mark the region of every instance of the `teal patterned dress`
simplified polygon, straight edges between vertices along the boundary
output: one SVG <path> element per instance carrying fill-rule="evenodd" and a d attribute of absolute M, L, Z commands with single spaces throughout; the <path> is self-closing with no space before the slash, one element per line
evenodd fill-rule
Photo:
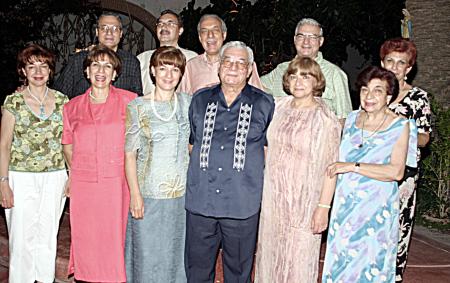
<path fill-rule="evenodd" d="M 153 101 L 144 97 L 139 97 L 129 103 L 127 110 L 127 126 L 125 151 L 137 153 L 137 173 L 139 188 L 144 201 L 144 219 L 133 219 L 129 213 L 125 249 L 125 254 L 127 282 L 165 282 L 182 283 L 186 282 L 184 267 L 185 221 L 185 193 L 187 169 L 189 160 L 188 141 L 190 130 L 188 118 L 188 111 L 191 99 L 188 94 L 180 93 L 175 101 Z"/>
<path fill-rule="evenodd" d="M 380 181 L 366 177 L 357 173 L 351 172 L 339 175 L 336 188 L 328 232 L 327 245 L 322 282 L 326 283 L 373 282 L 395 282 L 395 274 L 398 236 L 399 196 L 397 181 L 388 182 Z M 354 162 L 378 164 L 388 164 L 395 144 L 401 135 L 406 125 L 410 124 L 410 132 L 407 162 L 407 166 L 416 167 L 417 131 L 414 121 L 403 118 L 396 118 L 387 129 L 378 132 L 369 138 L 365 138 L 363 147 L 358 147 L 361 143 L 361 129 L 357 128 L 355 124 L 359 111 L 353 111 L 347 119 L 340 147 L 340 154 L 339 161 L 344 162 Z M 363 136 L 368 137 L 373 132 L 365 132 Z"/>

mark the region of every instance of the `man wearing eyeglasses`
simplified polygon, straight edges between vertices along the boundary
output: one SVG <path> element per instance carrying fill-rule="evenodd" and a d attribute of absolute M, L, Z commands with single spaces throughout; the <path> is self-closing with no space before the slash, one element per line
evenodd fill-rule
<path fill-rule="evenodd" d="M 201 89 L 193 96 L 189 111 L 191 133 L 189 142 L 192 148 L 188 172 L 186 195 L 186 227 L 185 266 L 188 283 L 213 283 L 216 259 L 219 247 L 223 249 L 223 267 L 225 282 L 237 282 L 250 283 L 255 249 L 263 185 L 264 149 L 267 144 L 266 133 L 274 112 L 274 98 L 246 82 L 251 73 L 253 62 L 253 51 L 240 41 L 233 41 L 224 45 L 218 54 L 220 84 Z"/>
<path fill-rule="evenodd" d="M 322 98 L 327 105 L 331 108 L 343 125 L 348 113 L 352 111 L 352 106 L 349 92 L 347 75 L 339 67 L 324 59 L 319 49 L 324 42 L 323 31 L 322 27 L 315 19 L 305 18 L 298 22 L 295 32 L 294 39 L 295 48 L 297 52 L 297 56 L 301 56 L 313 58 L 320 66 L 326 80 L 326 86 Z M 284 73 L 287 69 L 290 62 L 285 62 L 280 64 L 270 73 L 261 77 L 261 81 L 266 91 L 274 96 L 283 96 L 287 95 L 284 91 L 282 82 Z"/>
<path fill-rule="evenodd" d="M 183 23 L 181 18 L 178 14 L 171 10 L 164 10 L 160 15 L 157 20 L 156 27 L 157 37 L 161 46 L 172 46 L 178 48 L 184 55 L 187 61 L 196 56 L 197 56 L 197 53 L 193 51 L 179 47 L 178 42 L 179 38 L 184 31 L 183 27 Z M 151 57 L 155 50 L 145 51 L 137 56 L 140 62 L 141 70 L 141 74 L 144 94 L 151 93 L 155 87 L 150 77 L 149 69 L 150 67 L 150 61 Z"/>
<path fill-rule="evenodd" d="M 112 13 L 104 13 L 98 18 L 96 33 L 99 43 L 104 45 L 116 52 L 122 63 L 122 70 L 120 75 L 112 82 L 115 87 L 120 88 L 142 95 L 142 86 L 139 62 L 135 56 L 128 52 L 118 48 L 122 35 L 122 24 L 119 16 Z M 88 51 L 80 51 L 70 57 L 66 65 L 61 72 L 54 84 L 54 88 L 65 94 L 70 98 L 83 94 L 89 88 L 90 84 L 84 76 L 83 62 L 87 55 Z"/>
<path fill-rule="evenodd" d="M 217 84 L 220 82 L 218 74 L 219 64 L 219 52 L 227 36 L 227 28 L 225 22 L 218 16 L 214 14 L 205 14 L 200 19 L 197 28 L 199 39 L 205 52 L 195 57 L 187 63 L 184 75 L 180 83 L 178 90 L 192 95 L 199 89 Z M 252 73 L 248 81 L 252 85 L 262 89 L 262 85 L 254 62 L 252 65 Z"/>

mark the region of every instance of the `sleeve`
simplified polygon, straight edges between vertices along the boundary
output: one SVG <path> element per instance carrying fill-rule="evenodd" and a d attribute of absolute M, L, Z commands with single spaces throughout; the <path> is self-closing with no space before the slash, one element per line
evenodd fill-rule
<path fill-rule="evenodd" d="M 53 88 L 68 96 L 69 98 L 73 98 L 75 96 L 74 91 L 74 79 L 75 65 L 74 56 L 71 56 L 68 61 L 65 67 L 63 68 L 58 77 L 54 83 Z"/>
<path fill-rule="evenodd" d="M 418 133 L 429 133 L 432 131 L 431 124 L 431 110 L 429 101 L 427 93 L 423 91 L 421 96 L 418 99 L 418 108 L 416 111 L 414 119 L 415 119 L 417 128 L 418 129 Z"/>
<path fill-rule="evenodd" d="M 131 74 L 133 74 L 132 78 L 131 79 L 130 91 L 134 92 L 135 93 L 139 96 L 143 95 L 142 83 L 141 74 L 140 64 L 138 60 L 135 56 L 133 56 L 131 62 Z"/>
<path fill-rule="evenodd" d="M 68 112 L 67 105 L 64 105 L 63 108 L 63 125 L 62 142 L 60 143 L 65 144 L 72 144 L 73 142 L 73 131 L 72 126 L 70 122 L 70 118 Z"/>
<path fill-rule="evenodd" d="M 417 137 L 418 132 L 415 121 L 414 119 L 409 119 L 410 134 L 409 135 L 408 150 L 407 154 L 406 165 L 410 167 L 417 168 L 418 164 L 417 163 L 418 150 Z"/>
<path fill-rule="evenodd" d="M 125 145 L 125 152 L 134 152 L 138 151 L 141 147 L 140 140 L 140 133 L 141 127 L 139 121 L 139 112 L 138 107 L 135 103 L 131 103 L 127 105 L 126 114 L 126 122 Z"/>
<path fill-rule="evenodd" d="M 196 127 L 195 126 L 194 119 L 193 115 L 194 111 L 195 100 L 193 99 L 189 107 L 188 114 L 190 126 L 190 133 L 189 140 L 189 144 L 192 145 L 194 144 Z"/>
<path fill-rule="evenodd" d="M 138 55 L 137 58 L 140 61 L 141 78 L 143 89 L 143 93 L 144 95 L 149 93 L 152 92 L 155 87 L 152 82 L 150 76 L 149 67 L 150 69 L 149 62 L 150 58 L 151 57 L 147 56 L 149 50 Z"/>
<path fill-rule="evenodd" d="M 347 75 L 341 70 L 339 69 L 334 73 L 332 82 L 334 93 L 334 99 L 333 103 L 336 110 L 336 115 L 338 119 L 342 119 L 347 118 L 348 114 L 352 111 L 352 105 L 349 91 Z"/>
<path fill-rule="evenodd" d="M 271 96 L 271 99 L 269 113 L 267 120 L 266 126 L 264 130 L 264 145 L 267 146 L 268 146 L 267 135 L 267 131 L 270 124 L 273 118 L 274 113 L 275 109 L 275 103 L 273 98 Z"/>
<path fill-rule="evenodd" d="M 258 73 L 257 67 L 255 62 L 253 62 L 252 67 L 252 72 L 248 82 L 251 85 L 262 90 L 263 90 L 263 86 Z"/>
<path fill-rule="evenodd" d="M 339 155 L 339 151 L 341 136 L 341 126 L 338 120 L 333 120 L 330 126 L 330 131 L 326 131 L 328 132 L 326 140 L 327 148 L 327 153 L 326 157 L 328 162 L 326 163 L 331 164 L 335 162 L 338 161 Z"/>
<path fill-rule="evenodd" d="M 16 116 L 17 112 L 13 102 L 12 95 L 8 95 L 5 99 L 2 108 L 6 110 L 15 116 Z"/>

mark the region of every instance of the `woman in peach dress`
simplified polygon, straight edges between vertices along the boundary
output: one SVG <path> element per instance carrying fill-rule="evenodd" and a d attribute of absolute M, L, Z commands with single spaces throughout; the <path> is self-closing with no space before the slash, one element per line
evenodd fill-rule
<path fill-rule="evenodd" d="M 325 173 L 327 166 L 337 160 L 341 129 L 338 119 L 319 97 L 325 88 L 325 80 L 318 64 L 313 59 L 299 57 L 292 61 L 283 77 L 283 86 L 291 95 L 277 100 L 274 117 L 268 129 L 268 149 L 264 180 L 264 186 L 256 262 L 256 282 L 317 282 L 321 234 L 327 227 L 329 210 L 335 186 L 336 179 L 327 177 Z"/>

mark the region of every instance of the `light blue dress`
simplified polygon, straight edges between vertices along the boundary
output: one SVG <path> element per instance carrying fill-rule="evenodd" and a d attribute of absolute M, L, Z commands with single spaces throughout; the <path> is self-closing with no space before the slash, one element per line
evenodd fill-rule
<path fill-rule="evenodd" d="M 398 237 L 399 193 L 396 181 L 385 182 L 372 179 L 356 173 L 339 174 L 330 220 L 322 282 L 326 283 L 373 282 L 395 282 L 395 273 Z M 395 144 L 401 135 L 406 125 L 410 125 L 410 132 L 407 162 L 407 166 L 416 167 L 417 131 L 413 120 L 398 118 L 393 121 L 387 129 L 378 132 L 371 136 L 372 132 L 364 131 L 364 146 L 358 147 L 362 143 L 361 130 L 354 125 L 359 111 L 352 111 L 347 119 L 340 147 L 340 154 L 339 161 L 344 162 L 354 162 L 378 164 L 388 164 Z"/>
<path fill-rule="evenodd" d="M 153 101 L 139 97 L 129 103 L 127 110 L 127 129 L 125 151 L 130 152 L 137 152 L 137 172 L 140 191 L 144 200 L 144 219 L 133 219 L 129 213 L 125 251 L 127 282 L 159 283 L 164 282 L 182 283 L 186 282 L 184 267 L 185 221 L 185 196 L 186 177 L 189 158 L 188 147 L 188 141 L 190 130 L 188 118 L 188 110 L 191 98 L 188 94 L 177 94 L 177 102 L 169 102 Z"/>

